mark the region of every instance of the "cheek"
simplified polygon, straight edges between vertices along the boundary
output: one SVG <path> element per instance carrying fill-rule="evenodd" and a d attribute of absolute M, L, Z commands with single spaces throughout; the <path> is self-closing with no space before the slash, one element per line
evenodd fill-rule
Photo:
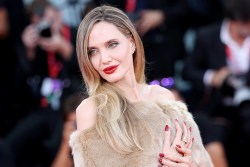
<path fill-rule="evenodd" d="M 98 71 L 99 63 L 98 57 L 92 57 L 91 59 L 90 57 L 90 62 L 95 70 Z"/>
<path fill-rule="evenodd" d="M 117 60 L 123 62 L 121 61 L 126 61 L 130 59 L 131 56 L 132 58 L 132 52 L 130 48 L 129 47 L 125 47 L 125 49 L 123 48 L 121 48 L 115 51 L 117 52 L 113 53 L 116 55 Z"/>

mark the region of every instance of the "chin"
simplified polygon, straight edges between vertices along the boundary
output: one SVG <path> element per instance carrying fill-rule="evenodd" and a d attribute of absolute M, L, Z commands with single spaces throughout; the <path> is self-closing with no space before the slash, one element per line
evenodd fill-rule
<path fill-rule="evenodd" d="M 113 74 L 114 75 L 110 74 L 112 75 L 105 75 L 101 77 L 106 81 L 110 83 L 115 83 L 121 80 L 122 80 L 123 77 L 121 75 L 117 75 Z"/>
<path fill-rule="evenodd" d="M 118 72 L 120 73 L 116 72 L 118 73 L 108 74 L 104 74 L 103 72 L 102 78 L 106 81 L 110 83 L 115 83 L 124 79 L 126 75 L 126 72 L 122 73 L 124 72 Z"/>
<path fill-rule="evenodd" d="M 111 83 L 115 83 L 121 80 L 122 79 L 114 78 L 104 78 L 107 82 Z"/>

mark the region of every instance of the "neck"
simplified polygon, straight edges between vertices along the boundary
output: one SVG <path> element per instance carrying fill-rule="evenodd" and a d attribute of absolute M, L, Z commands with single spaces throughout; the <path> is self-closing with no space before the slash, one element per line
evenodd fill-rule
<path fill-rule="evenodd" d="M 140 85 L 136 82 L 135 78 L 134 80 L 124 81 L 115 83 L 115 86 L 119 88 L 122 92 L 125 97 L 130 101 L 132 102 L 135 101 L 139 101 L 141 100 L 140 91 Z"/>

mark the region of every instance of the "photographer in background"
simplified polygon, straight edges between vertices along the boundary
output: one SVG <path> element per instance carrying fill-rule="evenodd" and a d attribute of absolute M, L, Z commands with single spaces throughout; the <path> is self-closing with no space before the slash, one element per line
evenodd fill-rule
<path fill-rule="evenodd" d="M 81 80 L 81 76 L 78 69 L 74 47 L 76 32 L 63 24 L 60 12 L 57 8 L 49 3 L 45 0 L 34 0 L 28 8 L 31 24 L 26 27 L 22 34 L 22 44 L 18 47 L 19 51 L 19 57 L 26 63 L 20 64 L 19 73 L 16 79 L 20 88 L 24 92 L 21 95 L 14 97 L 24 105 L 28 106 L 27 110 L 20 121 L 16 125 L 5 137 L 0 139 L 0 151 L 4 146 L 4 151 L 14 165 L 19 167 L 40 166 L 50 166 L 56 157 L 58 153 L 62 140 L 63 122 L 62 104 L 73 92 L 79 92 L 82 87 Z"/>
<path fill-rule="evenodd" d="M 44 50 L 50 52 L 56 52 L 61 55 L 62 59 L 66 60 L 70 58 L 73 50 L 71 43 L 69 41 L 69 36 L 63 36 L 62 31 L 64 31 L 66 27 L 63 24 L 60 11 L 56 7 L 51 5 L 48 1 L 44 0 L 34 0 L 28 8 L 28 12 L 30 16 L 31 23 L 24 31 L 22 37 L 24 44 L 27 49 L 27 55 L 29 60 L 33 60 L 35 55 L 35 50 L 37 46 L 41 47 Z"/>
<path fill-rule="evenodd" d="M 193 104 L 194 110 L 201 111 L 206 111 L 211 117 L 216 119 L 218 123 L 223 129 L 221 134 L 224 138 L 224 143 L 227 145 L 229 160 L 237 166 L 245 166 L 238 163 L 247 159 L 246 154 L 248 153 L 243 150 L 248 150 L 249 146 L 247 142 L 250 138 L 250 0 L 225 0 L 225 17 L 221 24 L 214 25 L 202 28 L 197 33 L 195 46 L 193 52 L 188 58 L 183 71 L 183 77 L 193 83 L 193 91 L 197 96 L 197 92 L 201 92 L 200 97 L 196 96 L 196 100 Z M 244 149 L 237 149 L 243 147 L 236 145 L 240 143 L 244 145 Z M 231 142 L 236 142 L 239 141 L 239 143 L 234 144 Z"/>
<path fill-rule="evenodd" d="M 28 86 L 35 98 L 35 103 L 38 107 L 51 109 L 55 111 L 60 110 L 60 101 L 65 90 L 69 88 L 73 84 L 71 79 L 75 70 L 71 70 L 77 66 L 76 56 L 74 49 L 74 45 L 76 30 L 67 26 L 63 23 L 60 10 L 45 0 L 34 0 L 27 9 L 30 16 L 31 24 L 26 27 L 22 35 L 22 39 L 26 53 L 24 58 L 27 62 L 29 71 L 26 74 Z"/>

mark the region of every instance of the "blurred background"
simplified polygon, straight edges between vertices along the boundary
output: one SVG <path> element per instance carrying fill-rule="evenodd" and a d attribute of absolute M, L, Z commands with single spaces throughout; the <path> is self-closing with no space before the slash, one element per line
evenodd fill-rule
<path fill-rule="evenodd" d="M 250 68 L 250 0 L 244 0 L 108 0 L 0 0 L 0 150 L 0 167 L 73 167 L 71 152 L 68 142 L 69 136 L 75 129 L 75 109 L 82 100 L 87 97 L 76 57 L 75 45 L 77 29 L 82 19 L 88 11 L 101 4 L 108 4 L 122 9 L 132 21 L 143 41 L 147 63 L 146 68 L 147 83 L 159 85 L 172 91 L 177 99 L 186 102 L 200 129 L 203 142 L 216 167 L 235 167 L 242 166 L 247 162 L 250 136 Z"/>

